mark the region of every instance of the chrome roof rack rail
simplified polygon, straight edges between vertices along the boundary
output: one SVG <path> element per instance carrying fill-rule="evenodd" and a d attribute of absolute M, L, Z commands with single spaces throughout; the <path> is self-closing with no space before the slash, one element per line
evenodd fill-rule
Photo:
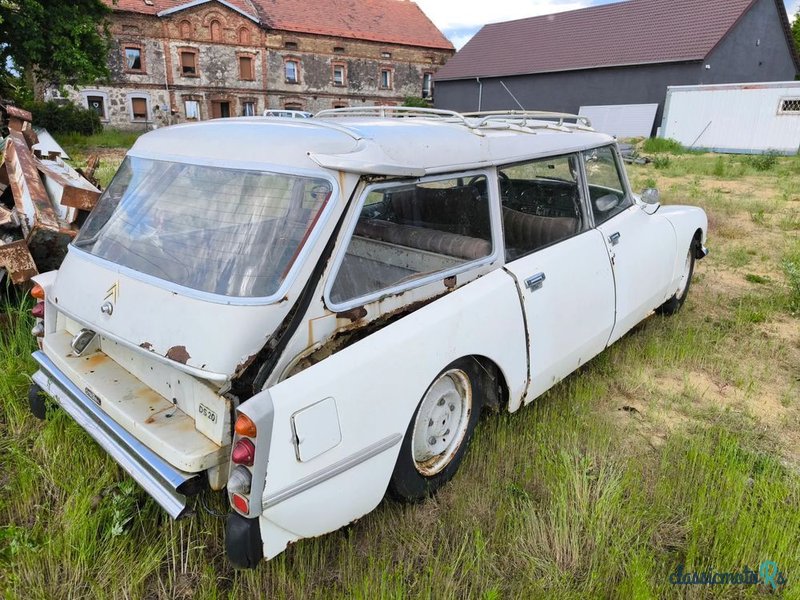
<path fill-rule="evenodd" d="M 396 106 L 365 106 L 363 107 L 349 107 L 333 109 L 326 109 L 316 113 L 313 118 L 348 117 L 363 117 L 428 118 L 451 119 L 456 120 L 464 124 L 469 126 L 464 116 L 458 112 L 431 108 Z"/>
<path fill-rule="evenodd" d="M 548 120 L 557 121 L 558 126 L 570 126 L 570 125 L 592 129 L 591 120 L 586 116 L 569 113 L 544 111 L 534 111 L 510 110 L 508 111 L 488 111 L 464 113 L 462 116 L 468 118 L 476 118 L 480 119 L 476 126 L 481 127 L 491 122 L 503 122 L 505 121 L 516 122 L 525 127 L 527 126 L 527 120 Z M 575 120 L 574 124 L 564 122 L 568 120 Z"/>

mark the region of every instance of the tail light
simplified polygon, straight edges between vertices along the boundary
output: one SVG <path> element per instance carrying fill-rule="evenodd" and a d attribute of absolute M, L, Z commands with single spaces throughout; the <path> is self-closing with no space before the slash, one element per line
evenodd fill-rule
<path fill-rule="evenodd" d="M 44 319 L 44 313 L 45 305 L 42 300 L 35 305 L 31 311 L 31 313 L 35 318 L 40 319 Z"/>
<path fill-rule="evenodd" d="M 45 293 L 43 288 L 39 284 L 35 284 L 31 290 L 30 293 L 32 297 L 38 300 L 43 301 L 45 297 Z"/>
<path fill-rule="evenodd" d="M 235 432 L 240 435 L 252 438 L 256 438 L 257 432 L 256 425 L 247 415 L 240 413 L 237 418 L 235 425 Z"/>
<path fill-rule="evenodd" d="M 239 494 L 232 494 L 232 501 L 235 508 L 242 513 L 247 514 L 249 513 L 249 503 L 247 499 L 243 496 Z"/>
<path fill-rule="evenodd" d="M 252 480 L 252 476 L 249 470 L 245 467 L 240 465 L 233 470 L 229 478 L 227 485 L 228 491 L 232 493 L 249 494 Z"/>
<path fill-rule="evenodd" d="M 236 464 L 240 465 L 251 466 L 254 464 L 255 456 L 255 446 L 248 438 L 241 438 L 236 444 L 232 452 L 232 461 Z"/>
<path fill-rule="evenodd" d="M 44 336 L 44 324 L 43 322 L 45 310 L 45 302 L 44 304 L 45 294 L 44 289 L 40 284 L 35 284 L 29 294 L 38 301 L 31 311 L 32 316 L 36 318 L 37 321 L 31 332 L 34 337 L 40 338 Z"/>

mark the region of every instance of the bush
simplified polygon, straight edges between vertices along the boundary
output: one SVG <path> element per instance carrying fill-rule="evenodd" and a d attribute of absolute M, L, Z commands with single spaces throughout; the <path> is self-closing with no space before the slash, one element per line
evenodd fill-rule
<path fill-rule="evenodd" d="M 669 167 L 671 163 L 671 160 L 669 156 L 656 156 L 653 160 L 653 164 L 656 169 L 665 169 Z"/>
<path fill-rule="evenodd" d="M 649 138 L 643 143 L 642 150 L 647 153 L 664 153 L 681 154 L 685 152 L 684 147 L 676 140 L 669 138 Z"/>
<path fill-rule="evenodd" d="M 402 106 L 407 107 L 430 108 L 431 106 L 429 102 L 425 99 L 420 97 L 410 96 L 406 96 Z"/>
<path fill-rule="evenodd" d="M 744 162 L 758 171 L 768 171 L 773 169 L 777 165 L 778 159 L 778 153 L 774 151 L 769 151 L 760 155 L 748 155 Z"/>
<path fill-rule="evenodd" d="M 78 106 L 71 102 L 60 103 L 49 101 L 51 102 L 32 102 L 23 107 L 32 113 L 34 125 L 45 128 L 51 133 L 76 133 L 84 135 L 92 135 L 102 131 L 102 126 L 99 115 L 92 110 Z"/>

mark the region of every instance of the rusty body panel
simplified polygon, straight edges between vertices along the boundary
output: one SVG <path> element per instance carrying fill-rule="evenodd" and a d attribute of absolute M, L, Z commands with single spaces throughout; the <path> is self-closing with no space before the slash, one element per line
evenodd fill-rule
<path fill-rule="evenodd" d="M 58 158 L 37 160 L 37 166 L 44 180 L 45 185 L 54 203 L 63 207 L 61 216 L 69 223 L 74 222 L 77 215 L 77 209 L 88 211 L 92 210 L 100 196 L 100 190 L 84 178 L 74 169 Z"/>
<path fill-rule="evenodd" d="M 0 245 L 0 268 L 6 269 L 12 282 L 18 285 L 23 283 L 29 280 L 38 273 L 37 267 L 25 241 L 19 240 L 8 244 Z"/>
<path fill-rule="evenodd" d="M 59 225 L 54 209 L 43 183 L 39 177 L 36 162 L 30 151 L 24 138 L 20 132 L 12 130 L 7 140 L 5 165 L 7 170 L 10 184 L 18 212 L 27 223 L 28 227 L 32 229 L 35 222 L 44 227 L 57 230 Z"/>

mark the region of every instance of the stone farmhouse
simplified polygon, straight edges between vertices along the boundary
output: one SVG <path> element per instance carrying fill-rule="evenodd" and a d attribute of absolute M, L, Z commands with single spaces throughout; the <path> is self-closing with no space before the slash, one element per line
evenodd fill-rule
<path fill-rule="evenodd" d="M 315 111 L 336 107 L 401 104 L 406 96 L 432 98 L 434 73 L 455 52 L 452 45 L 412 0 L 117 0 L 104 0 L 113 9 L 111 20 L 112 47 L 108 59 L 112 78 L 92 86 L 66 89 L 71 100 L 97 111 L 106 125 L 124 129 L 145 129 L 180 122 L 235 116 L 261 115 L 267 109 Z M 50 90 L 51 98 L 61 92 Z"/>

